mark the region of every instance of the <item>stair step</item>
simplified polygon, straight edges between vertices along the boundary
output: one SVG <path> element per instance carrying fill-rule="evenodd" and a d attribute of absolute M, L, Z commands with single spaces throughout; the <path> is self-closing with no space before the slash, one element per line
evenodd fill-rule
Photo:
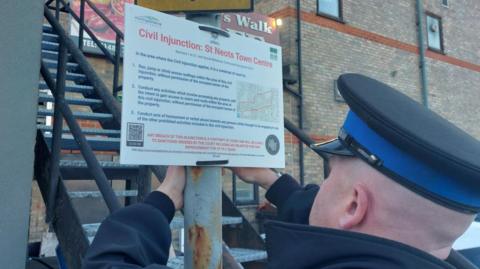
<path fill-rule="evenodd" d="M 138 176 L 138 165 L 127 165 L 121 164 L 117 162 L 107 161 L 99 161 L 99 163 L 107 177 L 108 178 L 114 180 L 130 180 Z M 60 166 L 62 177 L 66 180 L 79 180 L 92 179 L 93 177 L 88 167 L 86 162 L 82 160 L 60 160 Z"/>
<path fill-rule="evenodd" d="M 44 32 L 42 35 L 42 40 L 45 41 L 56 43 L 58 43 L 58 38 L 60 37 L 56 34 Z"/>
<path fill-rule="evenodd" d="M 108 120 L 112 120 L 113 118 L 112 114 L 103 113 L 83 112 L 74 111 L 73 114 L 75 118 L 79 119 L 96 120 L 103 121 Z M 38 109 L 38 111 L 37 115 L 40 116 L 53 116 L 53 110 L 45 109 Z"/>
<path fill-rule="evenodd" d="M 53 33 L 53 29 L 50 25 L 46 24 L 43 24 L 42 29 L 43 32 L 46 33 Z"/>
<path fill-rule="evenodd" d="M 84 128 L 86 129 L 82 129 L 83 134 L 88 135 L 103 135 L 115 137 L 120 137 L 120 130 L 104 129 L 88 128 Z M 41 130 L 45 132 L 53 132 L 53 127 L 39 124 L 38 126 L 37 124 L 37 129 Z M 67 127 L 63 129 L 63 133 L 69 133 L 70 129 Z"/>
<path fill-rule="evenodd" d="M 94 237 L 100 225 L 100 223 L 93 223 L 91 224 L 86 224 L 82 225 L 88 237 Z M 178 229 L 182 229 L 184 226 L 184 217 L 182 216 L 175 216 L 170 224 L 170 228 L 173 230 Z M 242 222 L 242 218 L 240 217 L 235 217 L 223 216 L 222 219 L 222 225 L 226 225 L 241 224 Z"/>
<path fill-rule="evenodd" d="M 243 263 L 247 262 L 263 260 L 267 259 L 267 252 L 262 250 L 258 250 L 241 248 L 230 248 L 230 252 L 237 262 Z"/>
<path fill-rule="evenodd" d="M 81 98 L 74 98 L 66 97 L 65 99 L 68 104 L 74 105 L 89 106 L 98 105 L 102 105 L 103 101 L 99 99 Z M 39 96 L 39 102 L 54 102 L 54 98 L 53 96 L 48 94 L 40 93 Z"/>
<path fill-rule="evenodd" d="M 73 192 L 68 192 L 69 197 L 73 199 L 90 198 L 98 198 L 102 197 L 102 195 L 100 191 L 71 191 Z M 139 194 L 137 190 L 123 190 L 121 191 L 114 191 L 116 196 L 119 197 L 135 197 Z"/>
<path fill-rule="evenodd" d="M 267 259 L 267 255 L 266 251 L 260 250 L 249 249 L 237 248 L 229 248 L 230 252 L 237 262 L 242 263 L 256 261 L 264 260 Z M 168 260 L 167 266 L 173 269 L 183 269 L 184 267 L 184 257 L 182 256 L 178 256 L 174 258 Z"/>
<path fill-rule="evenodd" d="M 93 86 L 87 85 L 65 85 L 65 91 L 67 92 L 71 92 L 82 93 L 88 95 L 92 94 L 94 93 L 94 89 Z M 43 81 L 40 81 L 39 85 L 39 89 L 49 89 L 48 85 Z"/>
<path fill-rule="evenodd" d="M 41 50 L 43 59 L 58 60 L 58 51 L 45 50 L 43 49 Z M 68 59 L 71 59 L 71 54 L 68 54 Z"/>
<path fill-rule="evenodd" d="M 57 60 L 45 59 L 41 60 L 43 61 L 47 68 L 52 69 L 56 69 L 58 64 Z M 67 71 L 73 71 L 77 69 L 79 64 L 71 62 L 67 62 L 67 68 L 66 66 Z"/>
<path fill-rule="evenodd" d="M 55 42 L 46 41 L 42 41 L 41 46 L 42 49 L 45 50 L 58 51 L 59 47 L 59 43 Z"/>
<path fill-rule="evenodd" d="M 120 138 L 100 137 L 91 137 L 87 136 L 86 138 L 92 150 L 101 151 L 118 151 L 120 147 Z M 68 150 L 79 150 L 80 148 L 75 140 L 73 136 L 68 134 L 69 135 L 62 135 L 62 142 L 61 149 Z M 48 145 L 51 145 L 52 141 L 52 133 L 45 133 L 44 136 Z"/>
<path fill-rule="evenodd" d="M 72 81 L 76 83 L 83 83 L 87 80 L 86 75 L 78 73 L 68 72 L 66 74 L 66 80 L 68 81 Z M 56 70 L 51 72 L 49 73 L 56 78 L 57 74 Z"/>

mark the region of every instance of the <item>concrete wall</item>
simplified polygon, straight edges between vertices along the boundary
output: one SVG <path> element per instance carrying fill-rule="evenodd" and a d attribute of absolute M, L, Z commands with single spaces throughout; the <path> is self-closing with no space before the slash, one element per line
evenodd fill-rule
<path fill-rule="evenodd" d="M 24 268 L 26 261 L 30 200 L 33 172 L 35 136 L 36 132 L 36 119 L 38 92 L 37 88 L 39 79 L 41 32 L 43 12 L 43 1 L 27 1 L 7 0 L 2 2 L 2 7 L 0 11 L 0 103 L 0 191 L 0 251 L 0 264 L 9 268 Z"/>

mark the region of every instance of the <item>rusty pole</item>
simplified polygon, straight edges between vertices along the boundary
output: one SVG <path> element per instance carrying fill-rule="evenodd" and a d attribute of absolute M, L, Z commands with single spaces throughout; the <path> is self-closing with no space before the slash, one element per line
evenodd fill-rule
<path fill-rule="evenodd" d="M 222 226 L 221 222 L 222 212 L 221 191 L 222 191 L 221 168 L 217 167 L 189 167 L 187 170 L 187 183 L 184 196 L 185 234 L 185 250 L 184 263 L 185 269 L 218 269 L 222 268 Z"/>
<path fill-rule="evenodd" d="M 187 167 L 187 182 L 184 195 L 185 244 L 184 269 L 222 269 L 222 251 L 223 247 L 222 232 L 222 180 L 220 167 Z M 210 26 L 208 31 L 217 32 L 220 25 L 220 14 L 216 13 L 201 13 L 197 14 L 187 14 L 186 19 L 205 25 Z"/>

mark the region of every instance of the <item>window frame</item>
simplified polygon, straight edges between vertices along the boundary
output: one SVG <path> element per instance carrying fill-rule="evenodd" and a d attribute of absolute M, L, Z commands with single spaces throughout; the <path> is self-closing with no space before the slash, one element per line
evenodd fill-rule
<path fill-rule="evenodd" d="M 343 14 L 343 0 L 337 0 L 338 2 L 338 12 L 339 16 L 337 17 L 333 15 L 320 11 L 320 0 L 316 0 L 317 5 L 316 10 L 317 15 L 320 16 L 325 17 L 329 19 L 334 20 L 338 22 L 344 23 Z"/>
<path fill-rule="evenodd" d="M 239 180 L 236 175 L 232 173 L 232 198 L 234 205 L 238 206 L 247 205 L 258 205 L 259 203 L 259 188 L 257 184 L 251 184 L 253 189 L 253 199 L 251 200 L 245 200 L 241 201 L 237 200 L 237 180 Z"/>
<path fill-rule="evenodd" d="M 426 14 L 425 21 L 427 45 L 428 50 L 442 54 L 445 54 L 443 30 L 443 22 L 442 17 L 431 12 L 427 11 L 425 12 L 425 16 Z M 439 24 L 439 28 L 440 42 L 440 49 L 435 48 L 430 46 L 430 41 L 428 35 L 429 28 L 428 23 L 428 17 L 431 17 L 438 20 Z"/>

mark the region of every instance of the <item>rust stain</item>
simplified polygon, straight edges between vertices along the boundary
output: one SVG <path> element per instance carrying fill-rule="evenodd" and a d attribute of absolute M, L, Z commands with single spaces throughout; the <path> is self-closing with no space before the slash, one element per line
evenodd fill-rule
<path fill-rule="evenodd" d="M 192 167 L 192 178 L 194 182 L 197 182 L 200 178 L 202 174 L 203 171 L 201 167 Z"/>
<path fill-rule="evenodd" d="M 193 263 L 195 269 L 207 269 L 210 263 L 212 252 L 212 248 L 208 232 L 205 228 L 197 224 L 196 224 L 188 229 L 188 236 L 193 252 Z"/>

